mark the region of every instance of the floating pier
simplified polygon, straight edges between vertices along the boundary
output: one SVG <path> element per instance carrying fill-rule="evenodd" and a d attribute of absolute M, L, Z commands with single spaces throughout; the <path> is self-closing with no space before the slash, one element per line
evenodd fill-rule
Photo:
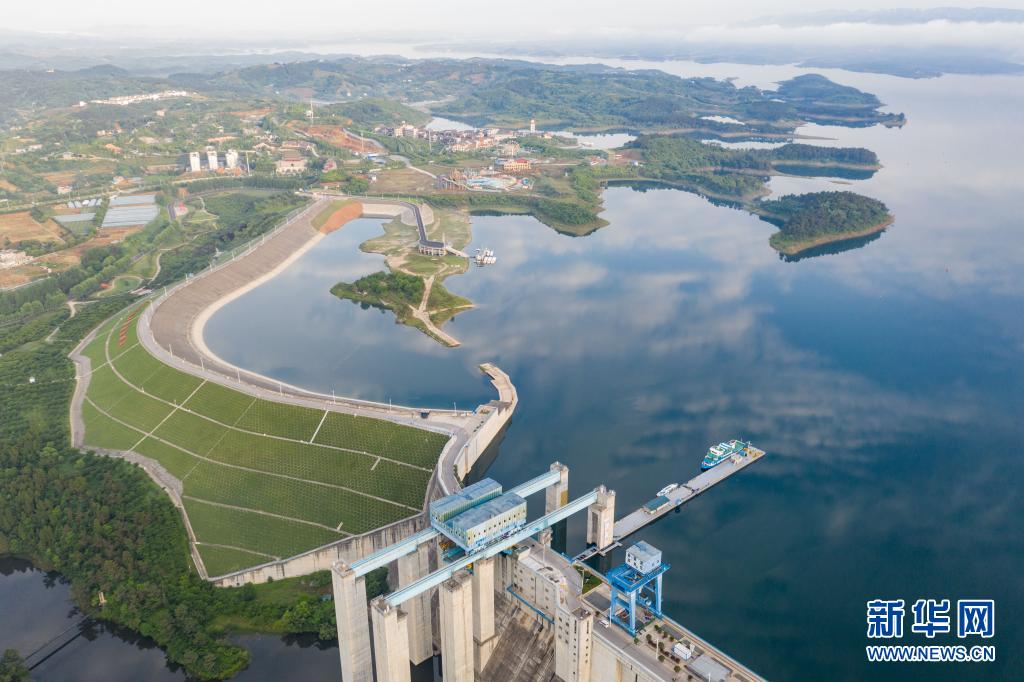
<path fill-rule="evenodd" d="M 604 554 L 620 545 L 624 539 L 676 509 L 698 495 L 757 461 L 764 455 L 764 451 L 749 445 L 742 455 L 737 455 L 696 476 L 663 496 L 656 498 L 661 504 L 649 502 L 615 522 L 612 533 L 612 543 L 604 547 L 590 547 L 574 558 L 578 561 L 584 561 L 598 554 Z"/>

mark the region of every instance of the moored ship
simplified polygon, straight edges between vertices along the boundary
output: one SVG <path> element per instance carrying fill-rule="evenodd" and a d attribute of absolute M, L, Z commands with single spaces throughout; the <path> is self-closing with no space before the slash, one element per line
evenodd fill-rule
<path fill-rule="evenodd" d="M 744 456 L 748 443 L 735 439 L 725 442 L 723 442 L 709 448 L 708 452 L 704 458 L 701 465 L 701 469 L 706 471 L 725 461 L 734 455 Z"/>

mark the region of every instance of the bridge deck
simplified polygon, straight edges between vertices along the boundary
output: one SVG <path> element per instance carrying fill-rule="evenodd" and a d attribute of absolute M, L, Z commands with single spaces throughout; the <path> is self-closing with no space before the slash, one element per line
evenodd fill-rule
<path fill-rule="evenodd" d="M 352 563 L 351 568 L 357 577 L 365 575 L 373 570 L 414 552 L 421 544 L 431 541 L 440 535 L 433 527 L 429 527 L 390 546 L 383 548 Z M 507 491 L 526 497 L 534 494 L 559 481 L 560 476 L 558 471 L 548 471 Z"/>

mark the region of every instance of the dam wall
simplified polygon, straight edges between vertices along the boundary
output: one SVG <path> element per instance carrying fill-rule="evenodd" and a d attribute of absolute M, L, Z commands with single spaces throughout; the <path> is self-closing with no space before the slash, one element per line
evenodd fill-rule
<path fill-rule="evenodd" d="M 391 545 L 424 528 L 426 524 L 424 515 L 416 515 L 364 534 L 343 539 L 298 555 L 209 579 L 215 585 L 221 587 L 236 587 L 247 583 L 262 584 L 271 579 L 276 580 L 307 575 L 317 571 L 330 570 L 332 563 L 339 560 L 350 563 L 371 553 Z"/>
<path fill-rule="evenodd" d="M 475 419 L 473 424 L 466 427 L 463 432 L 464 439 L 460 442 L 451 440 L 452 447 L 441 456 L 427 498 L 434 499 L 451 494 L 460 489 L 462 482 L 485 453 L 490 445 L 498 440 L 507 427 L 518 404 L 517 392 L 508 375 L 494 364 L 486 363 L 480 366 L 481 370 L 489 376 L 499 395 L 499 399 L 478 407 L 474 413 Z"/>

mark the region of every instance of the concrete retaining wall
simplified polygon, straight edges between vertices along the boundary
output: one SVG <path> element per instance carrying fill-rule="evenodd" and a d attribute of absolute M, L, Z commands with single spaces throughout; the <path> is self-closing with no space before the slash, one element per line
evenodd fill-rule
<path fill-rule="evenodd" d="M 488 374 L 499 395 L 499 400 L 478 407 L 475 414 L 483 417 L 469 433 L 464 444 L 450 456 L 441 456 L 435 478 L 438 497 L 451 494 L 461 488 L 461 483 L 492 442 L 499 437 L 507 426 L 518 404 L 517 392 L 508 375 L 495 365 L 487 363 L 480 366 L 481 370 Z"/>
<path fill-rule="evenodd" d="M 425 518 L 422 514 L 396 522 L 365 534 L 340 540 L 302 554 L 278 561 L 271 562 L 228 575 L 210 578 L 212 583 L 220 587 L 234 587 L 249 583 L 259 584 L 267 582 L 271 578 L 275 580 L 306 575 L 318 571 L 330 569 L 332 563 L 339 560 L 350 563 L 373 552 L 393 544 L 425 527 Z"/>

